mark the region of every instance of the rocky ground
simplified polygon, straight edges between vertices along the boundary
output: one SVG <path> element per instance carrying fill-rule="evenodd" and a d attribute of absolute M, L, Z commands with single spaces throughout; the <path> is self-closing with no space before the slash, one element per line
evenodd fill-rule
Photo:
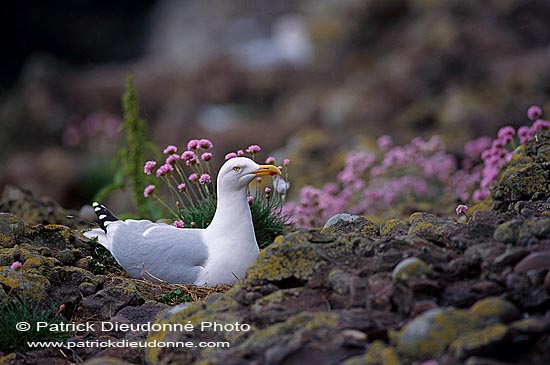
<path fill-rule="evenodd" d="M 64 217 L 63 209 L 46 201 L 32 201 L 30 195 L 14 190 L 3 195 L 1 210 L 16 212 L 22 219 L 10 213 L 0 213 L 0 297 L 5 304 L 9 294 L 24 291 L 31 297 L 52 308 L 65 304 L 61 314 L 69 322 L 142 324 L 149 322 L 161 325 L 163 330 L 129 331 L 110 329 L 71 333 L 70 343 L 98 340 L 180 341 L 198 346 L 202 342 L 229 342 L 230 348 L 99 348 L 45 349 L 21 353 L 2 353 L 0 364 L 67 364 L 81 362 L 88 364 L 352 364 L 497 365 L 550 363 L 550 220 L 549 155 L 550 137 L 548 133 L 519 148 L 492 190 L 492 200 L 472 207 L 464 220 L 418 212 L 403 220 L 390 220 L 379 226 L 359 216 L 338 215 L 321 229 L 297 230 L 280 237 L 262 253 L 245 278 L 227 291 L 225 287 L 209 291 L 189 286 L 164 286 L 128 278 L 90 241 L 84 238 L 77 229 L 58 224 L 55 217 Z M 193 325 L 193 330 L 169 330 L 172 324 Z M 17 260 L 24 264 L 17 272 L 9 268 Z M 204 323 L 215 323 L 222 328 L 203 328 Z M 25 207 L 31 204 L 33 215 L 25 215 Z"/>

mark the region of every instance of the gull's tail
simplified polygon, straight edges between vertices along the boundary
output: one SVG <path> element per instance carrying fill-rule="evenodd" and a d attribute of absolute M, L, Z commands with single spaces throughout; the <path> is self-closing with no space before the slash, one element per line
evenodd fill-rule
<path fill-rule="evenodd" d="M 112 222 L 120 220 L 108 209 L 103 205 L 98 203 L 99 202 L 94 202 L 92 205 L 96 214 L 98 218 L 98 223 L 100 228 L 105 232 L 106 232 L 107 222 Z"/>

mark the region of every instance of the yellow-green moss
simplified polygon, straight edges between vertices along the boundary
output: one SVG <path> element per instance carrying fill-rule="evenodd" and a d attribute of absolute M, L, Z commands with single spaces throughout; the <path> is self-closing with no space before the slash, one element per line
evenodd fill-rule
<path fill-rule="evenodd" d="M 401 354 L 411 358 L 431 358 L 440 356 L 444 353 L 448 345 L 458 337 L 462 333 L 480 328 L 484 322 L 479 318 L 472 316 L 471 312 L 465 310 L 451 309 L 448 310 L 436 309 L 427 312 L 407 323 L 395 337 L 398 349 Z"/>
<path fill-rule="evenodd" d="M 301 238 L 294 236 L 292 240 L 286 237 L 279 243 L 274 243 L 266 249 L 261 252 L 258 259 L 248 270 L 246 281 L 257 280 L 276 281 L 291 277 L 302 279 L 307 279 L 317 270 L 322 263 L 315 260 L 312 245 L 304 245 L 299 243 L 307 242 L 307 234 Z"/>
<path fill-rule="evenodd" d="M 17 354 L 13 353 L 12 353 L 4 356 L 0 357 L 0 365 L 15 365 L 17 361 Z"/>
<path fill-rule="evenodd" d="M 508 331 L 507 327 L 502 324 L 496 324 L 485 328 L 467 332 L 461 335 L 450 344 L 450 349 L 457 357 L 462 358 L 470 354 L 474 350 L 488 345 L 496 341 L 502 340 L 506 335 Z"/>
<path fill-rule="evenodd" d="M 489 319 L 497 320 L 500 322 L 506 322 L 516 318 L 520 315 L 519 311 L 514 304 L 508 301 L 501 298 L 495 297 L 489 297 L 480 300 L 473 305 L 470 310 L 473 314 L 485 320 L 491 320 Z"/>
<path fill-rule="evenodd" d="M 412 277 L 422 277 L 427 275 L 431 271 L 429 266 L 422 260 L 413 256 L 402 261 L 396 266 L 392 272 L 392 278 L 394 282 L 402 281 L 406 281 Z"/>
<path fill-rule="evenodd" d="M 519 320 L 509 323 L 509 328 L 512 330 L 523 333 L 542 333 L 548 330 L 547 324 L 545 320 L 541 318 L 533 317 Z"/>
<path fill-rule="evenodd" d="M 249 336 L 249 338 L 240 346 L 243 348 L 249 348 L 266 349 L 274 345 L 277 341 L 281 340 L 281 335 L 289 335 L 302 337 L 305 332 L 314 332 L 317 337 L 333 334 L 338 323 L 338 314 L 330 312 L 320 312 L 310 313 L 304 312 L 292 316 L 284 322 L 272 325 L 261 330 L 257 330 Z"/>
<path fill-rule="evenodd" d="M 386 345 L 383 341 L 377 340 L 368 346 L 368 350 L 363 355 L 355 356 L 346 360 L 342 365 L 400 365 L 401 363 L 398 355 L 395 348 Z"/>
<path fill-rule="evenodd" d="M 27 272 L 23 270 L 15 271 L 5 267 L 0 269 L 0 283 L 4 286 L 10 288 L 11 291 L 22 294 L 23 292 L 29 299 L 36 300 L 42 300 L 45 296 L 47 290 L 50 286 L 48 279 L 43 276 Z"/>
<path fill-rule="evenodd" d="M 176 313 L 167 312 L 155 322 L 161 324 L 179 323 L 184 324 L 190 323 L 196 328 L 190 333 L 191 337 L 186 337 L 186 333 L 163 331 L 149 332 L 148 341 L 190 341 L 199 339 L 210 341 L 228 341 L 232 344 L 236 343 L 242 336 L 246 336 L 255 329 L 251 324 L 251 331 L 247 332 L 241 331 L 224 332 L 200 331 L 201 322 L 216 322 L 222 324 L 227 324 L 244 323 L 242 319 L 224 311 L 227 308 L 228 302 L 222 298 L 210 305 L 207 305 L 203 302 L 197 302 Z M 181 349 L 182 353 L 177 350 L 157 347 L 155 348 L 147 348 L 145 354 L 147 362 L 153 364 L 159 363 L 159 359 L 165 355 L 165 351 L 171 351 L 171 354 L 174 358 L 175 363 L 185 363 L 190 361 L 187 357 L 192 355 L 183 352 L 189 352 L 188 349 Z M 204 358 L 209 353 L 218 350 L 214 349 L 205 348 L 200 350 Z"/>
<path fill-rule="evenodd" d="M 9 236 L 2 233 L 0 233 L 0 245 L 3 247 L 10 248 L 14 246 L 15 245 L 15 241 Z"/>
<path fill-rule="evenodd" d="M 374 342 L 368 347 L 367 353 L 366 351 L 364 358 L 365 362 L 365 365 L 378 365 L 382 364 L 382 352 L 386 347 L 385 343 L 379 340 Z"/>
<path fill-rule="evenodd" d="M 391 219 L 386 221 L 380 230 L 380 234 L 383 236 L 389 236 L 393 235 L 397 233 L 399 229 L 408 230 L 408 226 L 409 226 L 408 222 L 402 220 L 396 219 Z"/>
<path fill-rule="evenodd" d="M 393 347 L 387 347 L 382 350 L 381 355 L 382 360 L 381 364 L 384 365 L 400 365 L 400 362 L 399 357 L 396 351 Z"/>
<path fill-rule="evenodd" d="M 39 274 L 40 275 L 47 275 L 56 265 L 60 265 L 60 262 L 54 258 L 50 257 L 46 257 L 39 255 L 34 255 L 29 257 L 24 258 L 24 262 L 22 268 L 24 270 Z"/>

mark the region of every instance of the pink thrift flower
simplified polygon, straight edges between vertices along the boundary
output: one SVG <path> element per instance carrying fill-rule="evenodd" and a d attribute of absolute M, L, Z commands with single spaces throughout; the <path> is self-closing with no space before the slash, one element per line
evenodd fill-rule
<path fill-rule="evenodd" d="M 165 175 L 170 172 L 173 171 L 174 168 L 169 164 L 164 164 L 157 169 L 156 173 L 157 177 L 159 177 Z"/>
<path fill-rule="evenodd" d="M 11 264 L 10 269 L 14 271 L 18 271 L 20 270 L 22 266 L 21 262 L 17 261 L 16 261 Z"/>
<path fill-rule="evenodd" d="M 467 156 L 472 159 L 478 159 L 482 153 L 490 147 L 491 143 L 491 137 L 486 136 L 467 142 L 464 146 L 464 151 Z"/>
<path fill-rule="evenodd" d="M 468 210 L 469 209 L 468 206 L 464 205 L 461 204 L 456 207 L 456 211 L 455 209 L 457 215 L 465 214 Z"/>
<path fill-rule="evenodd" d="M 530 106 L 527 111 L 527 116 L 529 120 L 534 121 L 542 116 L 543 112 L 542 110 L 539 106 L 535 105 L 532 105 L 534 106 Z"/>
<path fill-rule="evenodd" d="M 183 152 L 181 156 L 181 159 L 187 162 L 188 161 L 196 158 L 196 156 L 195 152 L 188 150 L 184 152 Z"/>
<path fill-rule="evenodd" d="M 163 154 L 168 154 L 170 155 L 176 153 L 177 149 L 177 147 L 173 145 L 169 145 L 163 150 Z"/>
<path fill-rule="evenodd" d="M 54 317 L 58 317 L 65 308 L 66 306 L 65 304 L 61 304 L 58 309 L 54 316 Z"/>
<path fill-rule="evenodd" d="M 270 194 L 272 190 L 270 187 L 265 187 L 264 191 L 266 194 Z"/>
<path fill-rule="evenodd" d="M 290 159 L 284 159 L 283 161 L 283 165 L 284 167 L 288 167 L 290 163 Z"/>
<path fill-rule="evenodd" d="M 188 141 L 187 148 L 189 150 L 194 150 L 198 148 L 199 144 L 200 141 L 196 139 L 193 139 Z"/>
<path fill-rule="evenodd" d="M 198 141 L 198 146 L 203 149 L 207 150 L 213 148 L 213 144 L 210 140 L 206 139 L 202 139 Z"/>
<path fill-rule="evenodd" d="M 203 173 L 198 180 L 200 184 L 204 185 L 205 184 L 211 183 L 211 178 L 209 174 L 205 173 Z"/>
<path fill-rule="evenodd" d="M 156 189 L 155 185 L 148 185 L 144 190 L 143 194 L 146 198 L 150 196 L 154 193 L 155 187 Z"/>
<path fill-rule="evenodd" d="M 176 220 L 178 221 L 174 221 L 173 224 L 176 228 L 184 228 L 185 226 L 184 221 L 182 220 Z"/>
<path fill-rule="evenodd" d="M 206 152 L 201 155 L 201 159 L 204 161 L 210 161 L 213 156 L 212 153 Z"/>
<path fill-rule="evenodd" d="M 187 166 L 194 165 L 198 163 L 198 156 L 192 151 L 185 151 L 182 155 L 181 157 L 185 162 Z"/>
<path fill-rule="evenodd" d="M 177 187 L 177 189 L 181 192 L 185 192 L 186 190 L 186 184 L 184 183 L 180 183 Z"/>
<path fill-rule="evenodd" d="M 193 173 L 188 177 L 189 181 L 193 182 L 197 182 L 199 179 L 199 177 L 197 173 Z"/>
<path fill-rule="evenodd" d="M 268 164 L 274 164 L 275 162 L 275 158 L 272 156 L 270 156 L 266 158 L 265 163 Z"/>
<path fill-rule="evenodd" d="M 550 127 L 550 121 L 548 121 L 541 119 L 539 119 L 535 121 L 531 129 L 531 131 L 536 133 L 545 129 L 549 129 Z"/>
<path fill-rule="evenodd" d="M 261 147 L 258 145 L 250 145 L 247 149 L 246 151 L 251 154 L 254 154 L 260 151 L 261 151 Z"/>
<path fill-rule="evenodd" d="M 379 137 L 376 142 L 379 149 L 380 149 L 383 151 L 388 151 L 392 146 L 393 148 L 393 141 L 391 137 L 387 135 L 382 135 L 384 136 Z"/>
<path fill-rule="evenodd" d="M 476 190 L 473 195 L 474 202 L 475 201 L 479 201 L 483 200 L 488 197 L 490 193 L 488 189 L 489 188 L 483 188 L 485 189 Z"/>
<path fill-rule="evenodd" d="M 505 143 L 501 140 L 499 139 L 495 139 L 492 143 L 492 148 L 498 149 L 504 147 L 505 145 Z"/>
<path fill-rule="evenodd" d="M 237 156 L 240 157 L 244 156 L 245 154 L 243 150 L 238 150 L 237 152 Z"/>
<path fill-rule="evenodd" d="M 237 154 L 233 152 L 229 153 L 225 155 L 225 160 L 227 160 L 237 157 Z"/>
<path fill-rule="evenodd" d="M 180 159 L 180 156 L 177 154 L 173 154 L 171 155 L 170 155 L 166 158 L 165 163 L 170 165 L 174 165 L 176 162 L 176 161 Z"/>
<path fill-rule="evenodd" d="M 508 140 L 508 138 L 514 136 L 516 132 L 514 128 L 510 126 L 507 126 L 500 128 L 497 134 L 498 138 L 499 139 L 504 140 Z"/>
<path fill-rule="evenodd" d="M 148 175 L 151 175 L 152 172 L 157 163 L 156 161 L 147 161 L 144 166 L 144 173 Z"/>
<path fill-rule="evenodd" d="M 253 197 L 251 196 L 247 196 L 247 201 L 250 205 L 252 203 L 253 199 Z"/>
<path fill-rule="evenodd" d="M 529 127 L 525 126 L 523 126 L 518 129 L 517 134 L 520 140 L 520 143 L 523 144 L 525 143 L 532 138 L 532 133 Z"/>

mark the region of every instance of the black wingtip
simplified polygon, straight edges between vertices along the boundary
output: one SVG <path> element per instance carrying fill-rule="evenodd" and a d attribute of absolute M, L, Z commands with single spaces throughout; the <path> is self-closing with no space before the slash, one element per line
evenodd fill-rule
<path fill-rule="evenodd" d="M 98 222 L 99 226 L 102 230 L 106 232 L 106 222 L 111 222 L 119 220 L 112 212 L 103 205 L 98 203 L 99 202 L 93 202 L 92 206 L 98 218 Z"/>

